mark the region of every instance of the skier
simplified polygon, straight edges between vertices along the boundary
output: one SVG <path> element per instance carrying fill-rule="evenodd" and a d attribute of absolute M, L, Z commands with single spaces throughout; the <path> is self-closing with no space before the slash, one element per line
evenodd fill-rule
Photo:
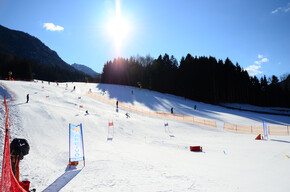
<path fill-rule="evenodd" d="M 173 114 L 173 106 L 171 109 L 171 114 Z"/>
<path fill-rule="evenodd" d="M 118 99 L 116 102 L 116 108 L 118 108 Z"/>
<path fill-rule="evenodd" d="M 26 97 L 27 99 L 26 103 L 30 102 L 29 101 L 29 95 L 28 93 Z"/>
<path fill-rule="evenodd" d="M 124 114 L 126 115 L 126 118 L 130 118 L 130 114 L 128 113 Z"/>
<path fill-rule="evenodd" d="M 197 105 L 194 105 L 194 109 L 195 111 L 197 107 L 195 106 Z"/>

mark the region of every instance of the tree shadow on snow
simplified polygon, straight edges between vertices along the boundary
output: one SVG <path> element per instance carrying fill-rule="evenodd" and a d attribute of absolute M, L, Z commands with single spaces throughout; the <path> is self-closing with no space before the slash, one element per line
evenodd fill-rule
<path fill-rule="evenodd" d="M 261 122 L 265 121 L 266 123 L 275 124 L 279 124 L 284 125 L 290 123 L 290 118 L 286 116 L 283 116 L 266 114 L 230 109 L 216 105 L 208 104 L 180 97 L 173 95 L 161 93 L 145 89 L 140 90 L 140 89 L 136 87 L 124 86 L 108 84 L 99 84 L 95 87 L 103 92 L 103 93 L 108 94 L 110 99 L 115 99 L 121 102 L 127 103 L 133 105 L 135 101 L 144 105 L 153 111 L 157 111 L 170 113 L 170 108 L 173 107 L 174 109 L 174 113 L 184 115 L 195 116 L 214 120 L 219 121 L 224 121 L 224 115 L 234 115 L 250 119 L 256 121 Z M 197 106 L 197 110 L 193 110 L 195 105 Z"/>
<path fill-rule="evenodd" d="M 289 143 L 290 145 L 290 141 L 281 140 L 273 139 L 269 139 L 272 141 L 280 142 L 285 143 Z"/>
<path fill-rule="evenodd" d="M 45 189 L 44 188 L 43 192 L 52 192 L 59 191 L 71 181 L 82 169 L 77 169 L 72 167 L 72 168 L 67 167 L 64 173 L 51 184 Z"/>
<path fill-rule="evenodd" d="M 7 88 L 6 90 L 4 86 L 2 87 L 0 83 L 0 99 L 2 99 L 3 97 L 3 100 L 5 95 L 6 97 L 6 99 L 11 99 L 11 96 L 7 90 Z"/>
<path fill-rule="evenodd" d="M 160 106 L 164 108 L 164 112 L 166 112 L 170 113 L 170 108 L 173 107 L 171 103 L 166 103 L 166 104 L 162 101 L 161 100 L 167 99 L 168 94 L 158 93 L 160 92 L 152 91 L 147 89 L 143 89 L 141 90 L 137 87 L 133 87 L 120 85 L 106 84 L 99 84 L 95 87 L 103 92 L 109 94 L 109 98 L 118 100 L 119 102 L 128 103 L 132 105 L 133 105 L 135 101 L 144 105 L 150 109 L 153 110 L 157 110 L 156 106 Z"/>

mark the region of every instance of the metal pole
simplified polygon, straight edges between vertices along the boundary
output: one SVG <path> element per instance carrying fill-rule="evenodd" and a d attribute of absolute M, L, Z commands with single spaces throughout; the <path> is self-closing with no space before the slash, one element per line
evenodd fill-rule
<path fill-rule="evenodd" d="M 71 125 L 70 127 L 71 124 L 69 122 L 69 169 L 71 167 L 70 160 L 70 153 L 71 155 L 70 148 L 70 141 L 71 143 L 70 139 L 71 141 L 70 136 L 70 129 Z"/>
<path fill-rule="evenodd" d="M 84 167 L 85 165 L 85 158 L 84 147 L 83 134 L 82 128 L 82 124 L 80 124 L 81 131 L 82 139 L 82 145 L 83 151 L 83 155 Z"/>

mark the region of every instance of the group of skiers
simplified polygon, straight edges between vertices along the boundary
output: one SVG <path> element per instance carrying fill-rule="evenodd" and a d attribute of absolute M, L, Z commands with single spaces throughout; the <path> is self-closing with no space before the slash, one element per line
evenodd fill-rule
<path fill-rule="evenodd" d="M 26 99 L 27 99 L 26 103 L 30 102 L 29 101 L 29 94 L 27 94 Z M 117 99 L 116 103 L 116 107 L 118 110 L 118 105 L 119 103 Z M 175 113 L 173 111 L 173 107 L 171 107 L 171 114 Z M 194 110 L 198 109 L 197 108 L 196 104 L 195 106 L 194 104 Z M 73 88 L 73 91 L 75 91 L 75 85 Z M 134 94 L 132 89 L 132 96 Z M 86 111 L 86 114 L 88 114 L 88 111 Z M 88 91 L 91 92 L 91 89 Z"/>

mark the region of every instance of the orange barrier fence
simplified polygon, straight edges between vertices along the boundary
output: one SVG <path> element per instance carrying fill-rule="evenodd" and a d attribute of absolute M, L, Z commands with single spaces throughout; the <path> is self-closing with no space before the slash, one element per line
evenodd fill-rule
<path fill-rule="evenodd" d="M 290 135 L 290 126 L 284 126 L 274 125 L 270 125 L 266 127 L 268 127 L 268 133 L 272 135 Z"/>
<path fill-rule="evenodd" d="M 9 112 L 6 101 L 6 97 L 4 96 L 5 113 L 6 117 L 5 128 L 5 139 L 3 157 L 2 166 L 2 170 L 0 186 L 0 191 L 3 192 L 26 192 L 20 185 L 13 173 L 11 165 L 10 149 L 9 132 Z"/>
<path fill-rule="evenodd" d="M 251 134 L 263 134 L 264 132 L 263 125 L 258 126 L 248 125 L 238 125 L 234 124 L 224 123 L 224 130 L 235 132 Z M 274 125 L 267 125 L 268 134 L 271 135 L 290 135 L 290 126 Z"/>
<path fill-rule="evenodd" d="M 210 120 L 198 117 L 193 116 L 189 116 L 177 114 L 173 114 L 169 113 L 152 111 L 147 110 L 143 110 L 136 107 L 134 107 L 128 104 L 119 102 L 118 106 L 138 113 L 150 116 L 161 118 L 170 119 L 186 122 L 202 125 L 207 127 L 216 128 L 217 126 L 215 121 Z M 94 98 L 113 104 L 116 104 L 116 100 L 110 99 L 106 97 L 95 94 L 94 93 L 86 92 L 87 95 Z"/>

